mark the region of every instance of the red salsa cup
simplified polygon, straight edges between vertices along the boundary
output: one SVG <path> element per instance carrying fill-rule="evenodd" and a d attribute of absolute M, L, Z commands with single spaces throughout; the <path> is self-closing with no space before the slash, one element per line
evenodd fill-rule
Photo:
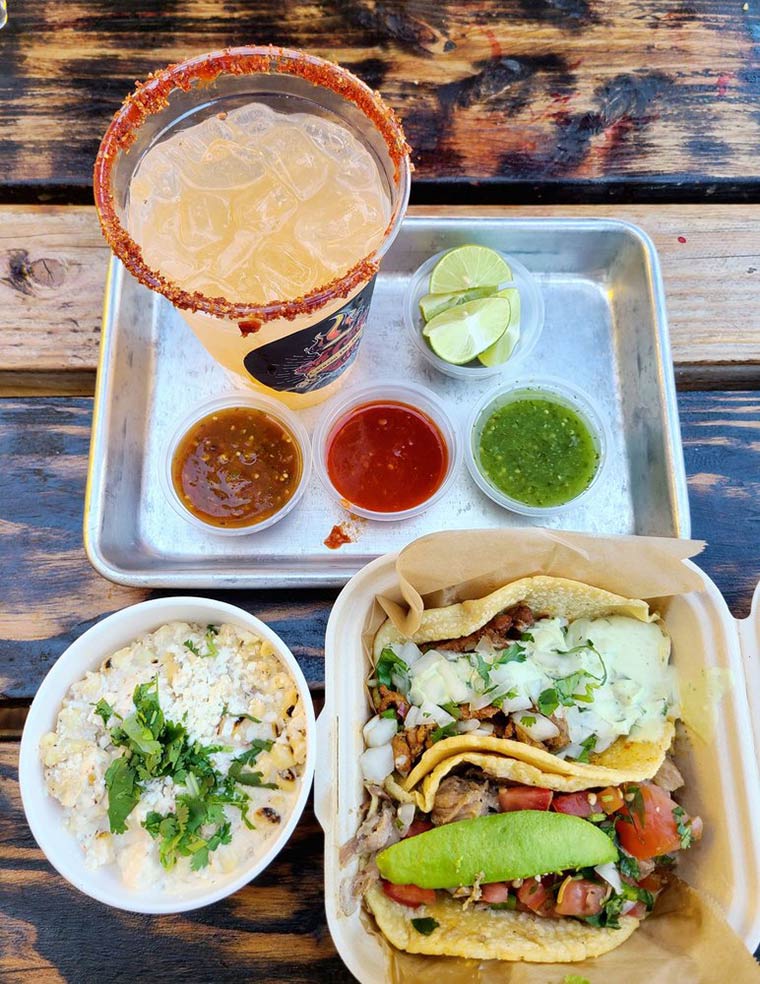
<path fill-rule="evenodd" d="M 445 494 L 459 464 L 460 450 L 455 429 L 444 407 L 431 392 L 413 384 L 379 383 L 355 389 L 328 407 L 320 419 L 313 438 L 313 454 L 316 471 L 327 491 L 350 512 L 366 518 L 389 521 L 410 518 L 428 508 Z"/>

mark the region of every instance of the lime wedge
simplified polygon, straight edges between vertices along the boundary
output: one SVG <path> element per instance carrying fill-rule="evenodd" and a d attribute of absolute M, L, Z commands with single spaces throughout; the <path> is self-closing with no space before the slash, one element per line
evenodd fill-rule
<path fill-rule="evenodd" d="M 479 287 L 495 287 L 512 277 L 510 267 L 498 253 L 492 249 L 479 245 L 471 244 L 452 249 L 441 258 L 432 271 L 430 282 L 430 292 L 436 294 L 456 292 Z"/>
<path fill-rule="evenodd" d="M 506 297 L 510 302 L 510 317 L 507 329 L 494 344 L 482 352 L 478 354 L 478 359 L 483 365 L 491 367 L 502 364 L 509 359 L 520 337 L 520 300 L 518 288 L 507 288 L 493 296 Z"/>
<path fill-rule="evenodd" d="M 431 320 L 423 331 L 433 351 L 443 360 L 454 365 L 463 365 L 494 344 L 506 330 L 510 315 L 509 299 L 492 296 L 467 303 L 445 311 Z"/>
<path fill-rule="evenodd" d="M 446 310 L 463 303 L 488 296 L 494 293 L 493 287 L 480 287 L 467 290 L 440 294 L 429 293 L 420 298 L 419 304 L 421 313 L 426 322 Z"/>

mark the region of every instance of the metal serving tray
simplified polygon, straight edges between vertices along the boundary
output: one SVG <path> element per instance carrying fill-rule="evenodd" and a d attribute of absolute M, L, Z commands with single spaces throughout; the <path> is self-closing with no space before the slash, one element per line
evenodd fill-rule
<path fill-rule="evenodd" d="M 414 380 L 434 389 L 446 402 L 462 437 L 469 409 L 499 378 L 465 382 L 439 374 L 416 351 L 402 323 L 402 298 L 411 273 L 434 252 L 471 241 L 495 247 L 515 256 L 537 276 L 547 312 L 542 337 L 519 371 L 563 376 L 591 394 L 608 421 L 611 437 L 605 474 L 587 501 L 543 523 L 548 526 L 586 532 L 689 536 L 690 521 L 662 283 L 656 253 L 650 239 L 635 226 L 612 220 L 548 220 L 409 217 L 384 260 L 359 356 L 345 387 L 381 378 Z M 502 510 L 479 491 L 463 465 L 447 495 L 420 516 L 401 522 L 352 521 L 356 540 L 334 551 L 323 545 L 334 524 L 350 519 L 313 478 L 301 504 L 279 524 L 251 536 L 225 537 L 199 531 L 176 515 L 166 500 L 159 478 L 169 440 L 178 422 L 195 405 L 234 388 L 166 299 L 139 285 L 113 258 L 108 278 L 84 522 L 85 548 L 94 567 L 113 582 L 144 587 L 298 587 L 342 584 L 370 560 L 431 531 L 530 524 L 531 520 Z M 310 433 L 322 408 L 302 411 Z"/>

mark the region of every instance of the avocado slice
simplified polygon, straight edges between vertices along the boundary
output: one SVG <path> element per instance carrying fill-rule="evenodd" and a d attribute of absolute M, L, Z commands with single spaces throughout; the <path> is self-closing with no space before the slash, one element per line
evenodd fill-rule
<path fill-rule="evenodd" d="M 472 885 L 479 879 L 484 883 L 517 879 L 593 866 L 617 860 L 618 851 L 608 836 L 589 821 L 574 816 L 544 811 L 525 810 L 453 822 L 399 842 L 380 852 L 376 859 L 382 877 L 395 884 L 413 884 L 423 888 L 453 888 Z"/>

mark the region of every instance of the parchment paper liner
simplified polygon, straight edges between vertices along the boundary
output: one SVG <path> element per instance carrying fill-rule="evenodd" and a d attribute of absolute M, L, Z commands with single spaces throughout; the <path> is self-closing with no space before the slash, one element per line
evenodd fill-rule
<path fill-rule="evenodd" d="M 601 537 L 531 528 L 522 529 L 443 532 L 422 537 L 401 551 L 397 560 L 398 590 L 378 598 L 367 618 L 363 635 L 365 657 L 370 657 L 372 638 L 387 614 L 401 632 L 410 634 L 418 628 L 423 609 L 481 597 L 508 581 L 539 573 L 576 579 L 622 595 L 648 600 L 656 611 L 657 600 L 702 589 L 701 577 L 682 563 L 705 547 L 702 541 L 641 537 Z M 385 972 L 377 978 L 403 984 L 563 984 L 566 975 L 577 975 L 592 984 L 715 984 L 726 981 L 736 984 L 760 981 L 760 969 L 715 902 L 678 879 L 657 901 L 655 910 L 623 946 L 596 959 L 577 963 L 537 964 L 490 961 L 480 962 L 453 957 L 418 956 L 392 949 L 366 913 L 361 914 L 366 929 L 379 937 L 387 958 Z"/>

